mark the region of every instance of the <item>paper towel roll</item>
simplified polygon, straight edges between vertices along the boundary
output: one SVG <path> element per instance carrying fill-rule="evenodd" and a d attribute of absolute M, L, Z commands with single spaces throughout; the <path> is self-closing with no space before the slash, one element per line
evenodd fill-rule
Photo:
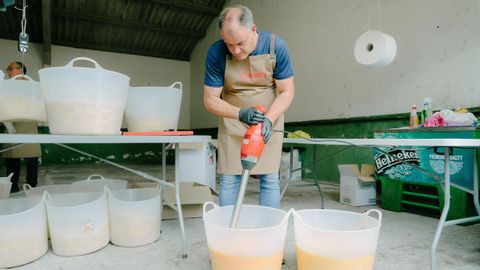
<path fill-rule="evenodd" d="M 382 32 L 378 31 L 367 31 L 360 36 L 355 43 L 354 52 L 357 63 L 374 67 L 384 67 L 392 62 L 396 55 L 396 48 L 397 50 L 396 42 L 394 38 Z"/>

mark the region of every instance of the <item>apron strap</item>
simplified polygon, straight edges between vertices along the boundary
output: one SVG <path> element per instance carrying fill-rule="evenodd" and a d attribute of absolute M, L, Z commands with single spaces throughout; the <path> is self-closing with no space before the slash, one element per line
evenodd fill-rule
<path fill-rule="evenodd" d="M 272 70 L 276 69 L 275 68 L 276 59 L 275 48 L 275 36 L 277 36 L 273 33 L 271 33 L 270 40 L 270 48 L 269 55 L 270 53 L 270 58 L 272 61 Z"/>

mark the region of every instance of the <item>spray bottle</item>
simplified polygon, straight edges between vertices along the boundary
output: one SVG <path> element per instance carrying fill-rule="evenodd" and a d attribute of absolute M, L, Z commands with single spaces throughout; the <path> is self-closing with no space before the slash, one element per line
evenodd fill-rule
<path fill-rule="evenodd" d="M 421 114 L 422 122 L 421 120 L 422 125 L 426 120 L 432 116 L 431 102 L 431 98 L 429 97 L 425 97 L 423 101 L 423 108 Z"/>

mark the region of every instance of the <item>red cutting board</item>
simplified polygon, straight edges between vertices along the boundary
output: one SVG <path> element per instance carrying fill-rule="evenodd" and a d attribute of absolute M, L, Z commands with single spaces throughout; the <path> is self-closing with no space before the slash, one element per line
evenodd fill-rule
<path fill-rule="evenodd" d="M 122 135 L 125 136 L 178 136 L 193 135 L 193 131 L 149 131 L 147 132 L 123 132 Z"/>

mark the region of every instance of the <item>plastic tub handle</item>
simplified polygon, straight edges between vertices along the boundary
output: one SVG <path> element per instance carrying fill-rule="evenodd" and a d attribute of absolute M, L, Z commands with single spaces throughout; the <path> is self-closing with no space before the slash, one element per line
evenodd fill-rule
<path fill-rule="evenodd" d="M 207 211 L 208 213 L 207 208 L 207 206 L 211 205 L 212 207 L 212 209 L 218 208 L 218 205 L 214 204 L 216 203 L 210 202 L 205 202 L 203 205 L 203 214 L 204 216 Z"/>
<path fill-rule="evenodd" d="M 179 81 L 177 82 L 175 82 L 171 85 L 168 87 L 175 88 L 176 85 L 179 85 L 179 89 L 182 90 L 183 88 L 183 84 Z"/>
<path fill-rule="evenodd" d="M 43 197 L 45 201 L 46 202 L 51 199 L 51 196 L 49 192 L 48 191 L 44 191 Z"/>
<path fill-rule="evenodd" d="M 291 208 L 289 212 L 291 212 L 292 215 L 300 219 L 301 219 L 298 215 L 296 210 L 293 208 Z"/>
<path fill-rule="evenodd" d="M 104 185 L 104 190 L 103 188 L 104 194 L 105 192 L 108 197 L 113 197 L 113 196 L 110 190 L 107 185 Z"/>
<path fill-rule="evenodd" d="M 284 221 L 288 221 L 288 220 L 290 216 L 294 211 L 295 211 L 292 207 L 286 214 L 284 218 L 281 223 L 286 222 Z"/>
<path fill-rule="evenodd" d="M 10 183 L 11 181 L 11 179 L 14 173 L 10 173 L 7 177 L 0 177 L 0 182 L 5 182 Z"/>
<path fill-rule="evenodd" d="M 23 186 L 23 190 L 26 192 L 28 190 L 32 189 L 32 187 L 28 184 L 24 184 Z"/>
<path fill-rule="evenodd" d="M 34 81 L 32 78 L 26 75 L 22 74 L 18 74 L 18 75 L 13 76 L 15 77 L 10 78 L 10 80 L 16 80 L 16 78 L 21 77 L 28 79 L 30 81 Z"/>
<path fill-rule="evenodd" d="M 376 212 L 378 216 L 377 220 L 378 219 L 380 223 L 381 224 L 382 219 L 382 215 L 381 211 L 380 211 L 376 209 L 371 209 L 367 211 L 364 214 L 368 216 L 371 214 L 369 213 Z"/>
<path fill-rule="evenodd" d="M 73 67 L 74 62 L 81 60 L 90 62 L 94 64 L 96 69 L 103 69 L 96 61 L 90 58 L 86 57 L 78 57 L 73 59 L 64 66 L 67 67 Z"/>
<path fill-rule="evenodd" d="M 90 181 L 92 178 L 96 178 L 94 179 L 98 178 L 102 180 L 103 180 L 107 179 L 102 176 L 103 175 L 93 174 L 95 175 L 90 175 L 86 180 L 86 181 Z"/>
<path fill-rule="evenodd" d="M 51 195 L 48 193 L 49 192 L 45 190 L 42 197 L 42 202 L 46 202 L 48 200 L 46 199 L 51 199 Z"/>

